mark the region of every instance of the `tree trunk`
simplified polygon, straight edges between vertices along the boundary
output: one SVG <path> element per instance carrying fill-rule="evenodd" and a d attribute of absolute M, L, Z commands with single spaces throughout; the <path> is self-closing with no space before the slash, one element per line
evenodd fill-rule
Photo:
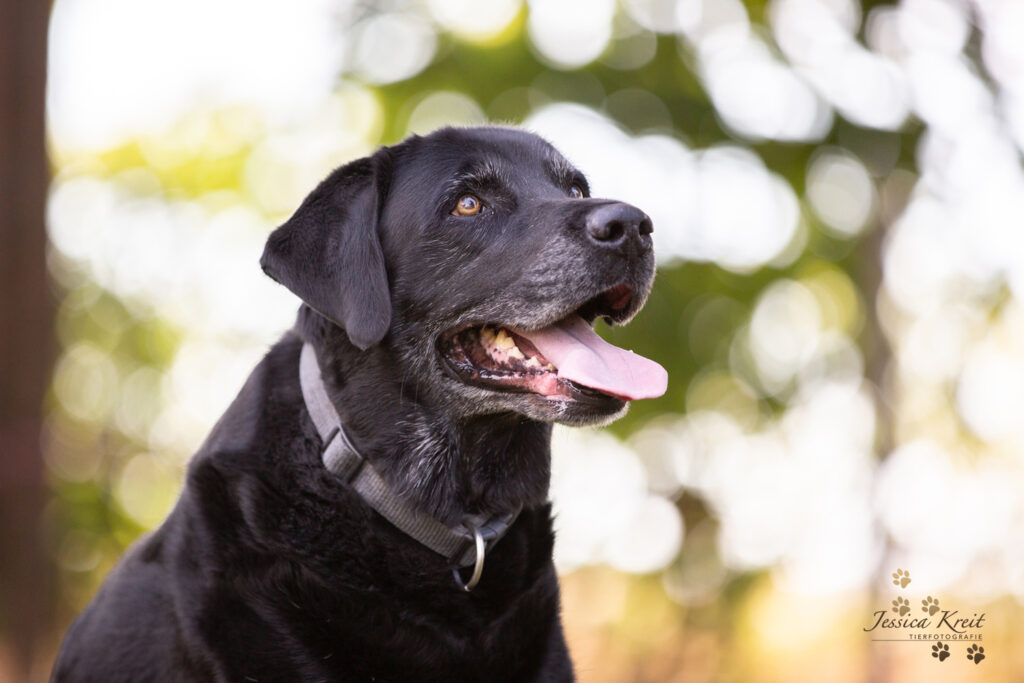
<path fill-rule="evenodd" d="M 42 545 L 40 517 L 46 496 L 40 438 L 43 397 L 50 377 L 53 347 L 52 329 L 54 300 L 46 270 L 44 211 L 49 174 L 45 143 L 44 107 L 46 67 L 46 37 L 50 3 L 40 0 L 0 0 L 0 145 L 0 635 L 9 661 L 0 665 L 13 680 L 28 680 L 41 636 L 45 635 L 51 618 L 50 568 Z"/>

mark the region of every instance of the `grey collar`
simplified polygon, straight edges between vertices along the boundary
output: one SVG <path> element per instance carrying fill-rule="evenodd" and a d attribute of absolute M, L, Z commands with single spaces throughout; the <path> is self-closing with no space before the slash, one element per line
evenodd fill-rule
<path fill-rule="evenodd" d="M 485 553 L 496 544 L 516 519 L 520 509 L 505 515 L 487 518 L 468 516 L 457 526 L 449 527 L 393 493 L 374 467 L 361 456 L 346 435 L 340 418 L 326 391 L 314 349 L 307 342 L 302 349 L 300 361 L 300 383 L 305 404 L 323 443 L 321 454 L 325 468 L 348 483 L 373 509 L 399 529 L 434 552 L 446 558 L 452 565 L 456 583 L 466 591 L 473 590 L 482 575 Z M 459 568 L 472 565 L 475 569 L 469 581 L 462 581 Z"/>

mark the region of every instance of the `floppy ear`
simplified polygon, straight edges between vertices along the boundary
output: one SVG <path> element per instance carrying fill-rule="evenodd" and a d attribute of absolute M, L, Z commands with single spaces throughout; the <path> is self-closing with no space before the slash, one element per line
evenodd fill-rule
<path fill-rule="evenodd" d="M 291 218 L 270 234 L 260 262 L 265 273 L 288 288 L 311 307 L 343 328 L 354 345 L 363 350 L 380 342 L 390 328 L 391 312 L 390 296 L 383 254 L 377 231 L 379 208 L 386 191 L 390 174 L 384 152 L 354 161 L 334 171 L 306 198 Z"/>

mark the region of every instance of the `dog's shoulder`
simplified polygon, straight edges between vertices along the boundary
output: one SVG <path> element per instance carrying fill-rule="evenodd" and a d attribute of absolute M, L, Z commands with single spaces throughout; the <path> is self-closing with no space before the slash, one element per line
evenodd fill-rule
<path fill-rule="evenodd" d="M 103 585 L 91 603 L 77 618 L 68 631 L 53 670 L 52 680 L 62 683 L 100 681 L 107 683 L 147 680 L 184 680 L 183 675 L 202 679 L 203 665 L 186 655 L 174 593 L 174 577 L 162 548 L 162 529 L 136 542 L 106 578 Z M 146 657 L 139 657 L 138 652 L 146 652 Z"/>
<path fill-rule="evenodd" d="M 208 663 L 197 658 L 207 648 L 194 646 L 196 618 L 207 608 L 206 595 L 224 590 L 220 582 L 214 579 L 215 591 L 204 590 L 204 577 L 217 577 L 224 562 L 225 539 L 242 534 L 246 527 L 233 481 L 258 481 L 274 471 L 275 447 L 293 448 L 282 443 L 301 435 L 301 396 L 297 377 L 300 340 L 291 332 L 274 345 L 250 375 L 235 399 L 190 461 L 185 486 L 173 510 L 157 530 L 137 540 L 109 574 L 91 603 L 74 621 L 66 635 L 53 670 L 53 681 L 91 681 L 101 671 L 103 681 L 176 680 L 203 680 L 209 677 Z"/>

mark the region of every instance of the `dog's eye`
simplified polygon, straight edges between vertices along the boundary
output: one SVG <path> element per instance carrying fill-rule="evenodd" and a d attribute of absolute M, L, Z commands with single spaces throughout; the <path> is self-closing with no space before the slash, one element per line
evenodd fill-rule
<path fill-rule="evenodd" d="M 581 188 L 577 185 L 573 185 L 570 189 L 569 193 L 571 197 L 576 199 L 583 198 L 584 194 Z"/>
<path fill-rule="evenodd" d="M 453 215 L 462 216 L 472 216 L 477 214 L 481 211 L 482 205 L 481 201 L 475 196 L 470 194 L 466 194 L 459 198 L 455 208 L 452 212 Z"/>

